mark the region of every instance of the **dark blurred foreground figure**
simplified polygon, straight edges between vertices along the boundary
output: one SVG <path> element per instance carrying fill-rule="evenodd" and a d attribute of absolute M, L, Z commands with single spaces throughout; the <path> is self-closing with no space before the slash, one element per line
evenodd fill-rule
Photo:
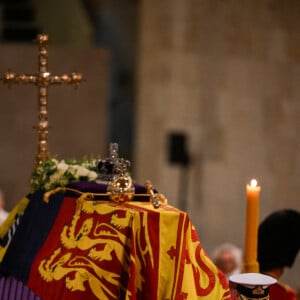
<path fill-rule="evenodd" d="M 300 214 L 298 211 L 290 209 L 284 209 L 272 213 L 259 225 L 258 238 L 258 260 L 261 273 L 269 275 L 278 280 L 283 274 L 285 268 L 292 268 L 300 248 Z M 279 281 L 270 287 L 270 299 L 275 300 L 296 300 L 296 294 L 294 290 L 286 284 Z"/>

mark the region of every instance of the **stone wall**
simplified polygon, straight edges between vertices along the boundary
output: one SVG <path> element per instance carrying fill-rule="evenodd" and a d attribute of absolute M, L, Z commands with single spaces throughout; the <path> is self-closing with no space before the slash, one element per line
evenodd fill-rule
<path fill-rule="evenodd" d="M 245 191 L 247 182 L 253 177 L 257 179 L 262 189 L 260 197 L 260 221 L 275 209 L 288 208 L 299 209 L 300 177 L 300 100 L 300 41 L 299 37 L 300 19 L 300 3 L 296 1 L 219 1 L 203 0 L 173 1 L 143 0 L 140 9 L 140 36 L 137 81 L 137 110 L 135 158 L 133 164 L 135 179 L 142 182 L 148 178 L 168 198 L 170 204 L 186 209 L 197 229 L 204 247 L 209 252 L 220 243 L 230 241 L 244 248 L 246 202 Z M 187 146 L 191 159 L 188 169 L 169 163 L 168 136 L 175 131 L 187 135 Z M 295 270 L 300 266 L 299 257 L 296 266 L 285 276 L 294 287 L 300 283 Z"/>

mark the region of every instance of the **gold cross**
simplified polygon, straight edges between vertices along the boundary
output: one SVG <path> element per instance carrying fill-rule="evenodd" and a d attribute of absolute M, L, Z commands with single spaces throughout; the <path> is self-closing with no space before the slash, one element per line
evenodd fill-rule
<path fill-rule="evenodd" d="M 66 74 L 60 75 L 52 75 L 48 70 L 48 52 L 47 48 L 48 40 L 48 35 L 44 34 L 39 34 L 37 37 L 37 41 L 39 46 L 38 61 L 38 66 L 39 68 L 38 73 L 30 75 L 26 74 L 22 74 L 18 75 L 10 71 L 6 72 L 0 79 L 9 86 L 14 83 L 20 84 L 27 83 L 33 84 L 37 86 L 39 90 L 38 98 L 39 110 L 39 121 L 36 128 L 38 132 L 38 149 L 36 157 L 36 166 L 38 166 L 41 162 L 49 157 L 48 144 L 47 139 L 49 128 L 47 105 L 48 105 L 48 89 L 50 85 L 57 84 L 74 84 L 77 88 L 83 79 L 81 74 L 73 72 L 70 76 Z"/>

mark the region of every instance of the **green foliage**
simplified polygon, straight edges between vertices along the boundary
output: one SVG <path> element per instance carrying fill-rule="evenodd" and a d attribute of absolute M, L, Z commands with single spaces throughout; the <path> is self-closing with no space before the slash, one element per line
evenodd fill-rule
<path fill-rule="evenodd" d="M 86 157 L 80 160 L 74 159 L 63 160 L 59 160 L 55 158 L 50 158 L 41 162 L 35 169 L 32 173 L 30 180 L 30 188 L 32 192 L 39 190 L 49 191 L 57 187 L 66 186 L 69 182 L 86 181 L 92 181 L 96 180 L 98 176 L 97 171 L 97 160 Z"/>

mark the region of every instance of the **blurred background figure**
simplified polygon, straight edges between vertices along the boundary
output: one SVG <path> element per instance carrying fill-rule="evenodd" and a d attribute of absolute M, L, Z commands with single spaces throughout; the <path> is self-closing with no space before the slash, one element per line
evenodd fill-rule
<path fill-rule="evenodd" d="M 242 250 L 238 247 L 233 244 L 229 243 L 224 243 L 215 248 L 213 252 L 211 257 L 216 266 L 228 277 L 231 275 L 235 274 L 239 274 L 241 272 L 242 264 Z"/>
<path fill-rule="evenodd" d="M 296 292 L 288 285 L 279 281 L 284 272 L 285 268 L 292 268 L 300 248 L 300 212 L 290 209 L 282 209 L 284 210 L 279 210 L 272 213 L 263 220 L 259 226 L 258 237 L 258 260 L 261 273 L 271 276 L 277 279 L 277 283 L 270 287 L 270 298 L 273 300 L 296 300 Z"/>
<path fill-rule="evenodd" d="M 2 190 L 0 190 L 0 225 L 4 222 L 7 217 L 9 213 L 5 210 L 5 203 L 4 194 Z"/>

